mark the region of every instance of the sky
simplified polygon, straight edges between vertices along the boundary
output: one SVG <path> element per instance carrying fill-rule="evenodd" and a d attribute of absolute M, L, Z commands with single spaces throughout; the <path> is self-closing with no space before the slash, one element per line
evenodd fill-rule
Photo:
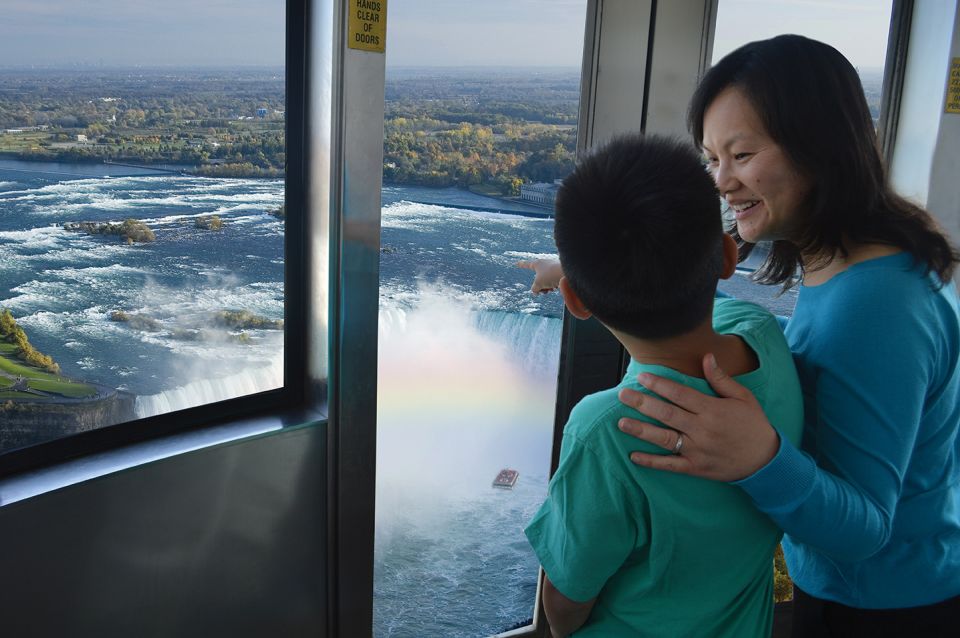
<path fill-rule="evenodd" d="M 45 66 L 97 65 L 112 66 L 275 66 L 284 64 L 285 2 L 279 0 L 0 0 L 0 67 L 40 65 Z"/>
<path fill-rule="evenodd" d="M 720 0 L 714 46 L 714 59 L 718 59 L 748 41 L 768 38 L 787 32 L 805 35 L 831 44 L 847 57 L 856 68 L 883 68 L 891 10 L 891 0 Z"/>
<path fill-rule="evenodd" d="M 283 64 L 284 0 L 2 0 L 0 27 L 0 66 L 59 65 L 151 66 L 208 65 L 278 65 Z M 392 66 L 551 66 L 579 68 L 587 0 L 388 0 L 387 65 Z M 804 34 L 833 44 L 858 67 L 881 67 L 883 63 L 891 0 L 720 0 L 714 53 L 721 55 L 746 42 L 787 32 Z"/>

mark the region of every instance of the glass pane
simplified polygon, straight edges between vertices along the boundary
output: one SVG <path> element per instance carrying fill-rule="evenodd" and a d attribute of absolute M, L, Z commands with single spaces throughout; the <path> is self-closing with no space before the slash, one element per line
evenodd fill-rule
<path fill-rule="evenodd" d="M 396 2 L 390 5 L 387 64 L 379 340 L 377 506 L 374 609 L 374 636 L 486 636 L 532 623 L 539 564 L 521 531 L 545 496 L 551 451 L 562 306 L 558 295 L 534 297 L 530 295 L 531 272 L 515 267 L 516 261 L 554 254 L 550 203 L 536 205 L 573 166 L 586 0 L 551 3 L 549 12 L 540 1 L 477 3 Z"/>
<path fill-rule="evenodd" d="M 91 3 L 19 3 L 5 10 L 0 32 L 0 223 L 0 408 L 0 451 L 86 430 L 280 387 L 283 383 L 284 253 L 284 1 L 208 3 L 179 0 L 151 5 L 113 0 Z"/>
<path fill-rule="evenodd" d="M 747 42 L 769 38 L 785 33 L 795 33 L 827 43 L 839 50 L 858 70 L 875 124 L 879 116 L 883 72 L 890 21 L 892 1 L 863 2 L 856 0 L 839 0 L 827 3 L 799 2 L 792 0 L 773 0 L 761 2 L 754 0 L 720 0 L 714 41 L 713 60 L 717 60 Z M 791 315 L 796 301 L 797 289 L 792 289 L 781 296 L 779 287 L 758 285 L 749 281 L 749 274 L 761 264 L 766 254 L 765 246 L 760 245 L 738 271 L 739 275 L 720 283 L 720 289 L 737 297 L 754 301 L 781 315 Z"/>

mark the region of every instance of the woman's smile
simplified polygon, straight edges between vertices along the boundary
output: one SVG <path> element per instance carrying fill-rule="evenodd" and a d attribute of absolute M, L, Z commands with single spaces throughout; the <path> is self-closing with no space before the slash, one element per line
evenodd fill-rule
<path fill-rule="evenodd" d="M 747 217 L 757 210 L 757 207 L 763 203 L 758 200 L 750 200 L 750 201 L 738 203 L 728 202 L 728 204 L 733 211 L 735 219 L 739 220 Z"/>

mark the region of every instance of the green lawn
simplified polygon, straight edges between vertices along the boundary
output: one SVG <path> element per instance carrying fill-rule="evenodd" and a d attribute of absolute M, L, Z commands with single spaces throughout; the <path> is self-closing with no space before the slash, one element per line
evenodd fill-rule
<path fill-rule="evenodd" d="M 80 398 L 94 396 L 97 392 L 95 388 L 87 384 L 63 380 L 57 381 L 32 380 L 28 384 L 30 388 L 41 391 L 55 393 L 71 398 Z"/>
<path fill-rule="evenodd" d="M 474 193 L 490 197 L 498 198 L 504 196 L 499 187 L 486 184 L 473 184 L 468 187 L 468 190 Z"/>
<path fill-rule="evenodd" d="M 47 132 L 25 132 L 13 134 L 0 133 L 0 152 L 20 152 L 40 149 L 39 142 L 47 140 L 50 136 Z"/>
<path fill-rule="evenodd" d="M 0 342 L 0 371 L 15 376 L 22 376 L 28 379 L 28 387 L 36 390 L 54 393 L 71 398 L 79 398 L 96 395 L 96 387 L 87 384 L 71 381 L 32 366 L 27 365 L 15 358 L 16 346 L 5 342 Z M 2 392 L 3 388 L 8 388 L 13 384 L 7 377 L 0 377 L 0 398 L 10 398 L 34 400 L 38 398 L 27 393 L 15 392 Z"/>

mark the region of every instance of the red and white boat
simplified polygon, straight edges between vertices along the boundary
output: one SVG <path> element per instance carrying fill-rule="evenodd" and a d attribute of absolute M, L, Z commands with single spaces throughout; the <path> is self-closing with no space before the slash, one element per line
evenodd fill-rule
<path fill-rule="evenodd" d="M 512 489 L 518 480 L 519 472 L 512 469 L 505 468 L 500 471 L 494 480 L 492 484 L 493 487 L 505 489 Z"/>

